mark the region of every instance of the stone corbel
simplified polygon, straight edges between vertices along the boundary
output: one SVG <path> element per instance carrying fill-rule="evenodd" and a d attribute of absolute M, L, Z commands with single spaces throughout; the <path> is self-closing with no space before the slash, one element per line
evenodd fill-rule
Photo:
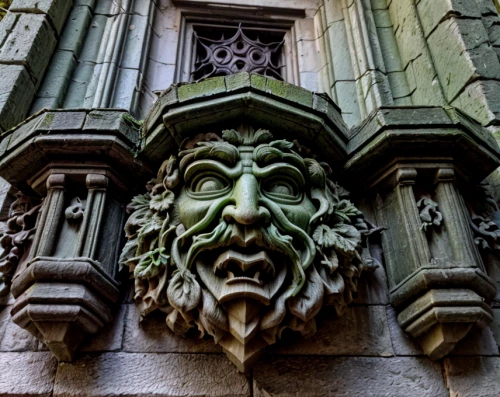
<path fill-rule="evenodd" d="M 85 211 L 79 217 L 78 206 L 71 205 L 68 178 L 63 172 L 48 175 L 47 182 L 47 193 L 31 252 L 31 259 L 25 268 L 19 270 L 13 281 L 11 292 L 16 299 L 11 312 L 15 323 L 26 329 L 46 344 L 59 361 L 72 361 L 75 352 L 87 335 L 96 333 L 108 322 L 112 320 L 112 304 L 116 302 L 119 296 L 118 284 L 114 279 L 113 266 L 102 262 L 99 257 L 98 250 L 103 233 L 108 233 L 112 230 L 102 230 L 111 211 L 106 211 L 106 205 L 108 178 L 104 175 L 91 173 L 86 175 L 87 198 Z M 68 241 L 63 234 L 66 229 L 64 223 L 68 224 L 74 222 L 81 223 L 72 229 L 78 229 L 77 241 Z M 119 235 L 121 223 L 117 223 L 115 232 Z M 73 183 L 71 189 L 80 188 Z"/>
<path fill-rule="evenodd" d="M 387 261 L 387 267 L 391 290 L 390 295 L 392 304 L 399 313 L 398 322 L 403 329 L 419 341 L 425 353 L 432 359 L 438 359 L 449 353 L 459 341 L 467 334 L 474 324 L 484 327 L 492 321 L 492 311 L 488 304 L 495 295 L 495 287 L 493 281 L 485 274 L 481 258 L 474 243 L 468 223 L 463 200 L 454 183 L 454 170 L 450 168 L 441 168 L 436 171 L 435 200 L 442 216 L 443 226 L 446 231 L 444 244 L 448 246 L 447 252 L 451 253 L 450 257 L 435 258 L 430 249 L 427 235 L 433 230 L 424 230 L 413 188 L 417 178 L 417 170 L 413 168 L 403 168 L 396 171 L 396 184 L 392 191 L 379 200 L 378 212 L 388 230 L 383 233 L 383 243 Z"/>

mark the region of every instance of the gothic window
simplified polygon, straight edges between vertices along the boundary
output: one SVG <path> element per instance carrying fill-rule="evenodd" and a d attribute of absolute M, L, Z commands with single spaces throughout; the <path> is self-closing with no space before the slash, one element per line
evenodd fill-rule
<path fill-rule="evenodd" d="M 282 52 L 285 32 L 273 30 L 263 30 L 250 27 L 246 28 L 240 24 L 236 27 L 197 26 L 193 33 L 194 47 L 195 54 L 193 60 L 191 75 L 191 80 L 196 81 L 209 77 L 228 75 L 244 71 L 261 74 L 279 80 L 283 80 L 282 69 L 286 66 Z"/>
<path fill-rule="evenodd" d="M 192 82 L 201 80 L 208 77 L 223 76 L 245 71 L 264 75 L 268 77 L 293 83 L 298 83 L 296 49 L 293 39 L 293 25 L 288 22 L 264 22 L 248 21 L 228 22 L 215 19 L 208 21 L 185 16 L 182 24 L 177 57 L 176 82 Z"/>

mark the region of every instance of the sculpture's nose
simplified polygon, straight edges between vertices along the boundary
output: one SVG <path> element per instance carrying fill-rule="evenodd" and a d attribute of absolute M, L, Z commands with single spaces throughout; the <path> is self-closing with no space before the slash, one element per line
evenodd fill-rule
<path fill-rule="evenodd" d="M 223 211 L 222 215 L 225 221 L 228 222 L 234 221 L 243 225 L 250 225 L 258 223 L 262 225 L 267 225 L 270 219 L 270 214 L 267 209 L 259 205 L 259 188 L 257 179 L 252 174 L 243 174 L 237 181 L 232 195 L 235 203 L 234 205 L 228 205 Z"/>

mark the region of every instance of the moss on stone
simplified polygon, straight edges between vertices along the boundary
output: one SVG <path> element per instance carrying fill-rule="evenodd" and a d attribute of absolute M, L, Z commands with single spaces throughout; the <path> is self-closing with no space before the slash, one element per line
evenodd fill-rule
<path fill-rule="evenodd" d="M 8 10 L 12 2 L 12 0 L 0 0 L 0 22 L 5 15 L 6 13 L 5 9 L 6 10 Z"/>
<path fill-rule="evenodd" d="M 183 85 L 178 88 L 178 98 L 181 102 L 189 99 L 211 95 L 226 91 L 224 77 L 216 77 L 207 79 L 194 84 L 187 84 Z"/>

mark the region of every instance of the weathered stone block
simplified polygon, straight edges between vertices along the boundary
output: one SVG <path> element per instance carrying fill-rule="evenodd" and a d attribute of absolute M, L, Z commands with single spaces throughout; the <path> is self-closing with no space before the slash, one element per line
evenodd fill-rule
<path fill-rule="evenodd" d="M 490 326 L 482 329 L 478 327 L 474 327 L 465 338 L 458 342 L 454 349 L 450 354 L 450 356 L 484 356 L 499 355 L 499 350 L 495 341 Z"/>
<path fill-rule="evenodd" d="M 10 311 L 11 311 L 11 306 L 6 306 L 0 313 L 0 351 L 5 352 L 37 351 L 39 347 L 39 343 L 34 336 L 27 331 L 21 328 L 12 322 Z"/>
<path fill-rule="evenodd" d="M 402 330 L 397 321 L 397 315 L 395 311 L 391 306 L 387 306 L 387 316 L 388 324 L 390 331 L 392 344 L 394 352 L 397 356 L 413 356 L 424 355 L 424 354 L 418 343 Z"/>
<path fill-rule="evenodd" d="M 92 18 L 92 15 L 89 8 L 85 6 L 76 6 L 72 8 L 64 31 L 62 34 L 58 44 L 58 49 L 63 50 L 70 51 L 76 55 L 79 55 L 87 32 L 88 27 Z"/>
<path fill-rule="evenodd" d="M 180 102 L 195 98 L 209 96 L 226 91 L 224 77 L 215 77 L 213 78 L 209 78 L 200 82 L 199 84 L 193 85 L 194 84 L 181 85 L 178 89 L 178 97 Z"/>
<path fill-rule="evenodd" d="M 21 14 L 14 28 L 0 49 L 0 63 L 17 64 L 25 65 L 35 86 L 38 86 L 49 62 L 56 43 L 56 38 L 44 15 L 30 14 Z"/>
<path fill-rule="evenodd" d="M 393 354 L 385 310 L 385 306 L 355 306 L 348 308 L 342 316 L 338 317 L 332 313 L 334 308 L 325 307 L 317 320 L 317 331 L 312 337 L 305 339 L 295 334 L 285 335 L 280 345 L 281 347 L 275 350 L 278 354 L 305 355 L 337 355 L 360 356 L 392 356 Z"/>
<path fill-rule="evenodd" d="M 0 130 L 6 130 L 21 122 L 24 118 L 34 95 L 35 89 L 27 71 L 23 66 L 17 65 L 0 65 L 0 96 Z"/>
<path fill-rule="evenodd" d="M 485 125 L 495 120 L 500 120 L 500 82 L 491 80 L 480 80 L 469 84 L 461 94 L 453 101 L 452 105 L 466 111 L 471 116 L 480 122 Z"/>
<path fill-rule="evenodd" d="M 9 396 L 24 397 L 46 396 L 51 395 L 53 388 L 57 365 L 57 361 L 48 352 L 39 352 L 35 353 L 0 353 L 0 395 L 7 397 Z"/>
<path fill-rule="evenodd" d="M 444 19 L 451 16 L 455 16 L 473 18 L 481 18 L 481 13 L 476 1 L 466 0 L 443 0 L 439 1 L 427 0 L 420 0 L 417 5 L 421 23 L 425 35 L 428 36 L 433 29 Z"/>
<path fill-rule="evenodd" d="M 442 22 L 429 37 L 428 42 L 443 89 L 448 100 L 453 100 L 458 93 L 462 91 L 469 81 L 478 77 L 496 79 L 500 79 L 500 65 L 497 56 L 488 43 L 489 39 L 486 31 L 480 20 L 462 20 L 453 18 Z"/>
<path fill-rule="evenodd" d="M 250 396 L 250 387 L 247 380 L 243 374 L 238 373 L 236 368 L 222 355 L 185 354 L 181 355 L 173 354 L 142 354 L 109 353 L 94 357 L 85 357 L 72 364 L 59 365 L 53 397 L 66 397 L 75 396 L 75 390 L 80 395 L 89 397 L 134 396 L 141 396 L 154 395 L 160 397 L 189 396 L 225 396 L 244 397 Z"/>
<path fill-rule="evenodd" d="M 449 397 L 443 382 L 439 365 L 432 363 L 427 359 L 406 357 L 390 358 L 346 357 L 342 358 L 324 357 L 303 357 L 272 357 L 262 361 L 254 368 L 254 397 L 261 397 L 313 397 L 322 396 L 337 397 L 354 395 L 378 397 L 390 395 L 395 396 L 418 397 Z"/>
<path fill-rule="evenodd" d="M 77 64 L 77 63 L 73 56 L 73 53 L 66 51 L 58 51 L 54 53 L 51 61 L 51 65 L 47 72 L 40 88 L 37 92 L 37 97 L 56 98 L 59 104 L 62 104 L 63 99 L 68 87 L 72 73 Z"/>
<path fill-rule="evenodd" d="M 213 343 L 211 340 L 184 338 L 173 333 L 168 327 L 165 321 L 166 314 L 162 313 L 153 314 L 144 318 L 142 322 L 139 321 L 139 313 L 135 304 L 127 305 L 129 308 L 126 317 L 123 350 L 127 352 L 168 353 L 221 353 L 221 348 Z"/>
<path fill-rule="evenodd" d="M 45 14 L 49 19 L 59 36 L 60 33 L 73 2 L 72 0 L 14 0 L 11 5 L 10 10 L 12 12 L 16 12 L 40 14 Z"/>
<path fill-rule="evenodd" d="M 120 350 L 122 347 L 123 336 L 125 324 L 125 318 L 128 305 L 119 305 L 113 312 L 114 314 L 112 322 L 108 324 L 100 331 L 81 347 L 80 351 L 84 352 L 107 351 L 113 351 Z"/>
<path fill-rule="evenodd" d="M 134 143 L 138 141 L 139 136 L 137 132 L 130 127 L 125 120 L 124 115 L 127 113 L 123 111 L 106 111 L 94 110 L 89 113 L 82 130 L 91 130 L 104 132 L 111 131 L 118 132 L 120 133 Z"/>
<path fill-rule="evenodd" d="M 493 311 L 493 323 L 491 324 L 491 328 L 493 336 L 499 348 L 500 346 L 500 308 L 494 308 Z"/>
<path fill-rule="evenodd" d="M 500 395 L 500 384 L 498 380 L 500 376 L 500 357 L 457 357 L 444 360 L 444 365 L 446 384 L 450 392 L 451 397 L 471 396 L 478 397 L 492 397 Z"/>

